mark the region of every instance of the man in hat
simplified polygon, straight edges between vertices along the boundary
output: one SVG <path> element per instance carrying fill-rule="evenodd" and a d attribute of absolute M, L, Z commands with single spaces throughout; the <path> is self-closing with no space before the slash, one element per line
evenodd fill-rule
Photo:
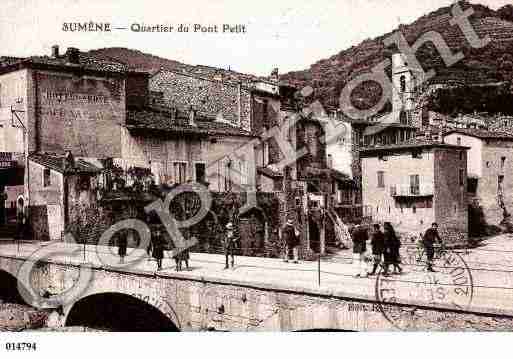
<path fill-rule="evenodd" d="M 442 244 L 442 240 L 439 235 L 438 230 L 438 224 L 435 222 L 433 222 L 431 228 L 427 229 L 423 237 L 422 243 L 424 247 L 427 258 L 426 267 L 427 271 L 434 272 L 433 266 L 434 252 L 435 254 L 434 248 L 435 242 Z"/>
<path fill-rule="evenodd" d="M 284 257 L 284 261 L 288 263 L 290 252 L 292 252 L 294 263 L 298 263 L 300 238 L 299 240 L 299 231 L 295 228 L 293 220 L 289 218 L 286 223 L 282 230 L 282 240 L 285 244 Z"/>
<path fill-rule="evenodd" d="M 234 231 L 233 224 L 234 223 L 230 222 L 226 224 L 226 231 L 224 247 L 225 245 L 225 254 L 226 260 L 225 269 L 229 269 L 229 256 L 231 256 L 231 264 L 232 270 L 234 267 L 234 257 L 235 247 L 237 239 Z"/>

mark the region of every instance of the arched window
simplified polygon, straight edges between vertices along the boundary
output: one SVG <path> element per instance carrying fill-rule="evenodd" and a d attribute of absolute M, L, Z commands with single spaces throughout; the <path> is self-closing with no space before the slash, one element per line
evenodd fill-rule
<path fill-rule="evenodd" d="M 406 92 L 406 76 L 404 75 L 403 74 L 400 78 L 400 90 L 402 93 Z"/>

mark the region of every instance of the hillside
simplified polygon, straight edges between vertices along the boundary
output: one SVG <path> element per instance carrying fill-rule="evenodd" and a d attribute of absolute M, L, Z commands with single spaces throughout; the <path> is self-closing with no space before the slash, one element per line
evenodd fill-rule
<path fill-rule="evenodd" d="M 472 49 L 458 26 L 450 26 L 451 7 L 445 7 L 426 15 L 407 25 L 400 25 L 400 30 L 411 45 L 424 34 L 430 31 L 435 31 L 441 34 L 453 51 L 463 51 L 465 58 L 450 68 L 446 68 L 433 45 L 425 45 L 419 49 L 417 56 L 425 71 L 434 68 L 438 75 L 430 81 L 437 83 L 446 83 L 452 81 L 462 82 L 468 85 L 504 81 L 511 81 L 513 72 L 513 5 L 508 5 L 496 11 L 485 6 L 459 2 L 464 10 L 471 6 L 474 10 L 474 15 L 469 18 L 480 38 L 490 35 L 492 42 L 483 49 Z M 282 79 L 292 83 L 301 88 L 310 84 L 314 89 L 314 98 L 320 100 L 324 105 L 338 107 L 339 96 L 344 85 L 352 78 L 363 72 L 369 71 L 377 64 L 389 57 L 395 49 L 386 49 L 382 41 L 393 33 L 389 33 L 374 39 L 368 39 L 327 59 L 321 60 L 311 66 L 307 70 L 292 72 L 282 75 Z M 370 107 L 376 103 L 380 95 L 380 89 L 371 83 L 365 83 L 353 93 L 353 98 L 360 98 L 360 103 L 354 102 L 360 108 Z"/>
<path fill-rule="evenodd" d="M 245 81 L 249 81 L 258 77 L 252 75 L 239 73 L 231 70 L 227 70 L 203 65 L 191 65 L 145 53 L 138 50 L 116 47 L 91 50 L 87 54 L 106 60 L 112 60 L 126 64 L 129 68 L 141 70 L 153 73 L 161 69 L 173 71 L 185 71 L 207 78 L 212 78 L 221 74 L 225 80 Z"/>
<path fill-rule="evenodd" d="M 320 60 L 305 70 L 282 74 L 281 79 L 302 88 L 307 85 L 314 87 L 313 99 L 320 100 L 325 106 L 338 107 L 341 90 L 350 79 L 362 73 L 370 71 L 373 67 L 389 57 L 396 49 L 384 47 L 383 40 L 399 29 L 411 45 L 424 34 L 430 31 L 435 31 L 441 34 L 453 52 L 462 51 L 465 55 L 464 59 L 450 68 L 446 68 L 435 47 L 429 43 L 418 50 L 417 56 L 425 71 L 433 68 L 438 75 L 430 81 L 434 83 L 463 83 L 469 86 L 486 83 L 511 82 L 513 78 L 513 5 L 508 5 L 495 11 L 485 6 L 459 1 L 463 9 L 474 8 L 474 15 L 469 18 L 480 38 L 490 35 L 492 42 L 483 49 L 472 49 L 459 27 L 450 25 L 451 7 L 444 7 L 421 17 L 411 24 L 403 25 L 391 32 L 374 39 L 367 39 L 358 45 L 342 51 L 327 59 Z M 206 66 L 186 64 L 130 49 L 113 47 L 93 50 L 89 54 L 102 58 L 119 61 L 133 68 L 154 72 L 162 68 L 170 70 L 183 70 L 207 77 L 213 77 L 222 72 L 224 79 L 251 80 L 254 76 Z M 365 83 L 353 92 L 353 98 L 358 99 L 355 105 L 362 108 L 374 106 L 381 94 L 379 86 L 372 83 Z M 493 90 L 481 99 L 474 93 L 473 99 L 480 105 L 472 109 L 472 101 L 467 101 L 465 106 L 459 108 L 457 104 L 461 101 L 454 97 L 456 109 L 444 104 L 441 109 L 448 113 L 484 110 L 483 101 L 493 95 Z M 499 111 L 513 112 L 513 108 L 505 111 L 502 107 Z M 489 91 L 489 87 L 483 87 L 484 91 Z M 384 110 L 390 110 L 389 103 Z M 493 111 L 493 106 L 487 109 Z"/>
<path fill-rule="evenodd" d="M 155 72 L 162 68 L 170 70 L 176 70 L 190 66 L 179 62 L 163 58 L 136 50 L 117 47 L 111 47 L 88 51 L 89 54 L 99 58 L 118 61 L 127 65 L 131 68 L 151 72 Z"/>

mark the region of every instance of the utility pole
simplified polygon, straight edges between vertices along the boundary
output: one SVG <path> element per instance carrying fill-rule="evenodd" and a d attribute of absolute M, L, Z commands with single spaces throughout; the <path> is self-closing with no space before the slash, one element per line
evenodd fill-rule
<path fill-rule="evenodd" d="M 11 104 L 11 113 L 12 117 L 11 119 L 13 128 L 14 127 L 22 128 L 24 159 L 24 167 L 25 165 L 24 174 L 24 201 L 23 216 L 21 225 L 21 228 L 26 228 L 29 213 L 30 203 L 30 197 L 29 174 L 29 157 L 28 134 L 28 130 L 23 121 L 19 118 L 18 113 L 25 113 L 25 111 L 15 109 Z M 19 125 L 15 124 L 16 121 Z"/>

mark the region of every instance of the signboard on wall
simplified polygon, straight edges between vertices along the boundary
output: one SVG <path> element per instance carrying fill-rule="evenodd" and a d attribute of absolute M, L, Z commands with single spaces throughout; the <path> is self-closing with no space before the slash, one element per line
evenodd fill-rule
<path fill-rule="evenodd" d="M 37 76 L 38 87 L 38 140 L 42 151 L 49 152 L 63 152 L 70 149 L 74 154 L 89 157 L 121 157 L 121 126 L 125 121 L 125 99 L 123 79 L 117 78 L 102 78 L 82 76 L 74 76 L 62 73 L 38 72 Z"/>

